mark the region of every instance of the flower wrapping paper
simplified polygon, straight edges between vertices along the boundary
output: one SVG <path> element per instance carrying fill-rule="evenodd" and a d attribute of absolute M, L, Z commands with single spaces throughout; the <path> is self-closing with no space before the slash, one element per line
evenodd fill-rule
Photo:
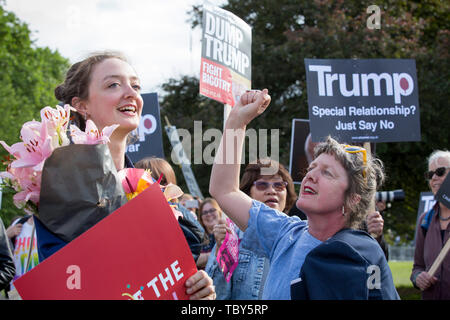
<path fill-rule="evenodd" d="M 118 175 L 107 144 L 88 145 L 82 144 L 73 144 L 55 149 L 50 157 L 46 159 L 43 169 L 38 213 L 36 214 L 40 221 L 52 232 L 66 242 L 70 242 L 127 202 L 121 180 Z"/>

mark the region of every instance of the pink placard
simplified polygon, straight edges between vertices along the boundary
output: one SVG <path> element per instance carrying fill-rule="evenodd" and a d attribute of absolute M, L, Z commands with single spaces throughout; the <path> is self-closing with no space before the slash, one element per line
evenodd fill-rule
<path fill-rule="evenodd" d="M 217 257 L 217 261 L 222 271 L 227 282 L 229 282 L 233 273 L 236 268 L 238 264 L 239 250 L 239 238 L 235 230 L 235 225 L 228 217 L 226 220 L 227 224 L 232 231 L 231 233 L 227 232 L 224 240 L 218 251 Z"/>

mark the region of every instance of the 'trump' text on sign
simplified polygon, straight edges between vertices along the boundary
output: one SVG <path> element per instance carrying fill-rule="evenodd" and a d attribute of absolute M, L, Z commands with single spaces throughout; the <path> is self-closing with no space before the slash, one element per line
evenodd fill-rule
<path fill-rule="evenodd" d="M 418 101 L 418 88 L 415 64 L 415 60 L 389 59 L 355 60 L 356 59 L 341 60 L 305 59 L 310 123 L 313 141 L 319 141 L 329 134 L 338 138 L 342 141 L 373 142 L 420 141 L 420 117 Z"/>
<path fill-rule="evenodd" d="M 251 28 L 243 20 L 229 12 L 218 7 L 205 3 L 203 15 L 202 52 L 200 82 L 200 94 L 204 95 L 220 102 L 233 106 L 242 93 L 251 88 Z"/>

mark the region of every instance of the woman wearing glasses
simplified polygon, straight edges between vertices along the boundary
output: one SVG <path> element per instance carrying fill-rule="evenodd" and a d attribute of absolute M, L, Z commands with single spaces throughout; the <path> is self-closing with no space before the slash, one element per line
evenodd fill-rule
<path fill-rule="evenodd" d="M 265 88 L 263 91 L 255 90 L 246 92 L 230 113 L 211 173 L 210 192 L 227 214 L 245 233 L 243 241 L 248 237 L 255 237 L 259 242 L 271 264 L 263 292 L 262 299 L 291 299 L 291 289 L 293 298 L 317 299 L 399 299 L 393 283 L 392 276 L 383 253 L 376 241 L 365 232 L 352 229 L 359 224 L 366 214 L 372 201 L 378 184 L 383 180 L 382 163 L 372 159 L 361 147 L 343 146 L 330 138 L 316 148 L 314 161 L 309 165 L 308 172 L 302 182 L 299 197 L 296 204 L 308 217 L 308 224 L 297 217 L 289 217 L 263 203 L 252 199 L 239 189 L 238 180 L 240 168 L 238 161 L 230 163 L 229 159 L 241 159 L 242 146 L 247 124 L 254 118 L 265 111 L 271 101 L 268 92 Z"/>
<path fill-rule="evenodd" d="M 223 274 L 217 262 L 215 253 L 225 238 L 226 232 L 230 230 L 223 218 L 214 228 L 214 233 L 216 240 L 216 245 L 210 256 L 205 270 L 213 280 L 216 290 L 217 300 L 256 300 L 261 299 L 264 286 L 270 263 L 259 243 L 258 239 L 246 237 L 244 242 L 244 232 L 235 226 L 235 231 L 240 239 L 239 250 L 238 264 L 231 277 L 230 281 L 226 282 Z M 269 159 L 259 159 L 256 163 L 249 164 L 245 169 L 240 182 L 240 190 L 253 199 L 261 202 L 272 208 L 287 214 L 297 199 L 295 189 L 291 176 L 284 166 L 273 160 Z M 263 170 L 273 168 L 274 173 L 267 175 L 261 174 L 265 172 Z"/>
<path fill-rule="evenodd" d="M 413 268 L 411 276 L 411 280 L 416 288 L 422 290 L 422 299 L 439 299 L 450 300 L 450 255 L 446 256 L 433 277 L 427 272 L 430 268 L 446 242 L 450 237 L 450 208 L 445 207 L 441 202 L 436 202 L 432 209 L 422 214 L 419 219 L 416 234 L 416 243 Z M 425 177 L 428 181 L 431 191 L 435 195 L 446 178 L 450 169 L 450 151 L 435 150 L 428 159 L 428 172 L 425 173 Z"/>
<path fill-rule="evenodd" d="M 215 244 L 215 240 L 213 230 L 215 225 L 219 224 L 219 220 L 222 216 L 222 211 L 218 204 L 216 200 L 212 198 L 205 198 L 202 202 L 199 207 L 199 220 L 201 224 L 205 231 L 205 236 L 206 240 L 201 250 L 200 256 L 197 261 L 197 268 L 204 269 L 208 260 L 211 251 Z"/>

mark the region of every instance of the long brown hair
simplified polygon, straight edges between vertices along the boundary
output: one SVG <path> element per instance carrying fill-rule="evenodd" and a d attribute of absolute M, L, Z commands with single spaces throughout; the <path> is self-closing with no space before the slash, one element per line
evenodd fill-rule
<path fill-rule="evenodd" d="M 149 169 L 151 170 L 151 174 L 154 179 L 158 180 L 162 173 L 163 176 L 160 184 L 164 186 L 168 184 L 168 183 L 177 184 L 175 173 L 172 167 L 169 162 L 164 159 L 156 157 L 147 157 L 138 161 L 135 165 L 136 168 Z"/>

